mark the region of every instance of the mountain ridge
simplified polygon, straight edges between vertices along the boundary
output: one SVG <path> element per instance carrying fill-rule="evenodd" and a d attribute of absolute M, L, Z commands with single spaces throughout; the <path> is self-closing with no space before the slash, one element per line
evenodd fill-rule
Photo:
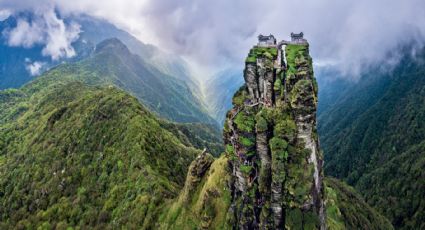
<path fill-rule="evenodd" d="M 143 61 L 139 56 L 132 54 L 122 42 L 115 38 L 101 42 L 92 55 L 80 61 L 57 66 L 46 73 L 46 75 L 53 79 L 56 75 L 62 78 L 77 79 L 92 84 L 113 84 L 123 89 L 128 91 L 134 95 L 153 111 L 170 120 L 180 122 L 199 122 L 215 124 L 215 121 L 206 114 L 206 111 L 202 111 L 202 106 L 183 81 L 163 74 Z"/>
<path fill-rule="evenodd" d="M 10 91 L 1 91 L 0 96 L 3 108 L 1 116 L 11 118 L 5 123 L 0 123 L 1 134 L 0 141 L 5 147 L 1 150 L 0 189 L 0 211 L 2 228 L 40 226 L 47 228 L 65 226 L 104 226 L 108 225 L 147 226 L 155 225 L 151 219 L 157 215 L 151 206 L 161 205 L 164 200 L 173 198 L 182 186 L 189 162 L 201 151 L 190 147 L 186 147 L 170 132 L 162 128 L 158 120 L 135 99 L 124 92 L 113 87 L 93 87 L 77 82 L 58 82 L 47 88 L 32 90 L 36 85 L 27 86 L 22 97 L 14 98 Z"/>

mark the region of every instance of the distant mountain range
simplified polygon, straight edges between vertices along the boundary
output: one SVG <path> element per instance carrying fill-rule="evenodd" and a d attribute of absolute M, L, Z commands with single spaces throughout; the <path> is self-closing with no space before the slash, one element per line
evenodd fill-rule
<path fill-rule="evenodd" d="M 234 93 L 242 86 L 244 82 L 243 75 L 243 70 L 239 69 L 227 69 L 216 74 L 209 79 L 206 83 L 205 95 L 205 99 L 207 107 L 211 114 L 222 126 L 224 122 L 226 113 L 232 106 L 232 98 Z"/>
<path fill-rule="evenodd" d="M 119 29 L 106 21 L 87 16 L 80 16 L 77 18 L 69 18 L 82 26 L 81 30 L 80 39 L 90 43 L 97 44 L 107 39 L 116 38 L 123 42 L 129 49 L 131 53 L 138 55 L 147 63 L 153 66 L 161 72 L 167 75 L 177 78 L 186 82 L 197 95 L 199 88 L 198 83 L 190 74 L 186 62 L 181 58 L 179 56 L 167 53 L 152 45 L 143 43 L 139 40 L 125 31 Z"/>
<path fill-rule="evenodd" d="M 82 32 L 78 40 L 72 44 L 77 53 L 75 57 L 68 59 L 64 58 L 54 61 L 42 55 L 42 48 L 39 44 L 29 48 L 17 47 L 10 47 L 7 43 L 6 37 L 2 36 L 0 42 L 0 89 L 19 87 L 35 78 L 29 68 L 36 63 L 40 64 L 38 75 L 62 62 L 75 63 L 86 58 L 93 59 L 99 59 L 102 51 L 95 45 L 106 39 L 116 38 L 117 50 L 109 50 L 112 52 L 120 50 L 115 60 L 93 60 L 98 65 L 91 65 L 86 71 L 98 72 L 111 71 L 116 67 L 107 61 L 117 61 L 122 64 L 106 76 L 111 82 L 127 89 L 153 111 L 170 120 L 180 122 L 201 122 L 214 125 L 218 123 L 209 116 L 204 104 L 200 98 L 199 84 L 189 74 L 184 61 L 180 58 L 163 52 L 154 46 L 144 44 L 126 32 L 105 21 L 86 16 L 82 16 L 78 18 L 66 18 L 67 21 L 71 20 L 81 25 Z M 16 27 L 17 18 L 22 17 L 31 20 L 31 14 L 25 13 L 12 16 L 0 23 L 0 31 Z M 118 44 L 119 39 L 128 49 Z M 108 47 L 113 49 L 114 45 Z M 113 73 L 115 77 L 109 76 Z M 108 66 L 112 68 L 107 70 Z"/>

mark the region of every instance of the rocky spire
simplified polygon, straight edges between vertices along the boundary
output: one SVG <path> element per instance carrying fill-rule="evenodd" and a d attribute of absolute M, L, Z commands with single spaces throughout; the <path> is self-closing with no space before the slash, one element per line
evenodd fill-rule
<path fill-rule="evenodd" d="M 233 99 L 233 108 L 227 115 L 224 132 L 224 139 L 226 146 L 226 153 L 230 156 L 233 176 L 231 213 L 234 213 L 233 225 L 243 229 L 276 229 L 290 228 L 302 226 L 307 229 L 326 229 L 323 195 L 323 184 L 322 161 L 316 129 L 317 85 L 313 74 L 312 61 L 309 55 L 308 43 L 301 44 L 289 44 L 285 46 L 255 46 L 249 51 L 244 72 L 245 85 L 235 95 Z"/>

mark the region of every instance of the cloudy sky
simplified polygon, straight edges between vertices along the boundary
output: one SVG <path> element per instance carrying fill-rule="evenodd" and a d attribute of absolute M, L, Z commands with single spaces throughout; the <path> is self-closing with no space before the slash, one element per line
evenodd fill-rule
<path fill-rule="evenodd" d="M 35 43 L 46 45 L 42 52 L 55 58 L 74 55 L 74 51 L 70 43 L 78 38 L 79 26 L 75 24 L 65 24 L 55 12 L 59 12 L 64 17 L 70 14 L 86 14 L 104 19 L 129 32 L 144 42 L 153 44 L 165 50 L 185 57 L 198 72 L 212 72 L 229 67 L 240 67 L 248 50 L 255 42 L 258 34 L 273 34 L 279 39 L 288 39 L 289 33 L 303 31 L 311 46 L 311 53 L 317 65 L 337 64 L 338 68 L 348 75 L 357 75 L 367 64 L 379 62 L 388 58 L 388 53 L 403 44 L 413 42 L 422 45 L 425 40 L 425 4 L 423 0 L 302 0 L 151 0 L 105 0 L 101 1 L 81 0 L 37 0 L 0 0 L 0 20 L 10 14 L 26 10 L 34 11 L 39 17 L 38 23 L 31 24 L 21 21 L 16 30 L 8 31 L 3 35 L 9 37 L 9 44 L 16 46 L 30 46 Z"/>

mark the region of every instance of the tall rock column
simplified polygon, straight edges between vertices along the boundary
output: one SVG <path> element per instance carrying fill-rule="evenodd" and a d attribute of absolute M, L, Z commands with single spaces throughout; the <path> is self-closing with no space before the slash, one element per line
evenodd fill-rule
<path fill-rule="evenodd" d="M 224 139 L 226 146 L 226 152 L 229 156 L 233 172 L 232 199 L 231 209 L 229 213 L 233 213 L 233 225 L 241 229 L 300 229 L 326 229 L 323 196 L 323 189 L 322 156 L 319 150 L 319 144 L 316 132 L 317 86 L 313 75 L 312 62 L 308 52 L 308 43 L 303 44 L 288 45 L 284 48 L 285 57 L 282 50 L 276 46 L 262 47 L 254 46 L 250 51 L 246 61 L 246 67 L 244 73 L 245 84 L 235 95 L 233 99 L 234 108 L 228 113 L 224 131 Z M 286 58 L 287 64 L 282 60 Z"/>

